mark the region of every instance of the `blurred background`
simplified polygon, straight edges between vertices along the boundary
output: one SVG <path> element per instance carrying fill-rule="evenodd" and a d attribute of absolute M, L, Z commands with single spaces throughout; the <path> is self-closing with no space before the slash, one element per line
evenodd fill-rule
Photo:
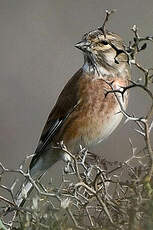
<path fill-rule="evenodd" d="M 41 133 L 42 129 L 50 111 L 63 87 L 69 79 L 83 64 L 83 55 L 73 45 L 80 40 L 83 34 L 103 24 L 105 9 L 117 9 L 117 12 L 112 16 L 107 26 L 108 29 L 121 35 L 127 43 L 132 37 L 131 26 L 135 23 L 140 29 L 140 35 L 153 35 L 153 0 L 133 0 L 129 1 L 117 0 L 62 0 L 0 0 L 0 160 L 7 168 L 17 168 L 26 154 L 29 154 L 34 152 Z M 132 123 L 124 124 L 124 120 L 115 131 L 108 139 L 91 150 L 98 154 L 101 154 L 109 160 L 118 160 L 122 161 L 126 159 L 130 156 L 130 151 L 129 136 L 134 145 L 140 148 L 144 145 L 143 140 L 134 130 L 135 125 Z M 128 109 L 129 113 L 133 112 L 137 115 L 143 115 L 149 107 L 149 101 L 140 90 L 135 89 L 130 91 L 130 97 Z M 153 45 L 150 43 L 149 48 L 145 50 L 139 59 L 146 67 L 153 66 Z M 59 172 L 61 161 L 51 169 L 53 178 L 57 177 L 57 168 Z M 133 80 L 142 77 L 139 71 L 132 70 Z"/>

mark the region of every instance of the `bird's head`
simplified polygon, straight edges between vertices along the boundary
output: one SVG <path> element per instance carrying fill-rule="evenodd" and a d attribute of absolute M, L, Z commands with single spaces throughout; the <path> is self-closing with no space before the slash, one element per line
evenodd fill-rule
<path fill-rule="evenodd" d="M 97 66 L 102 67 L 109 70 L 115 68 L 113 69 L 118 69 L 122 62 L 127 62 L 127 55 L 124 53 L 125 49 L 124 43 L 120 36 L 116 34 L 111 32 L 105 31 L 105 33 L 100 28 L 98 29 L 85 34 L 81 40 L 81 41 L 76 44 L 75 47 L 76 47 L 82 51 L 83 51 L 85 59 L 85 62 L 88 62 L 88 64 L 97 67 Z"/>

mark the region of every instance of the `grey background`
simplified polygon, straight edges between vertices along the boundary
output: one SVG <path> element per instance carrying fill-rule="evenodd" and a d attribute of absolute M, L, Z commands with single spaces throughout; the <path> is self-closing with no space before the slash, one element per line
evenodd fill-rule
<path fill-rule="evenodd" d="M 83 62 L 82 54 L 73 45 L 79 41 L 81 37 L 84 33 L 96 28 L 102 24 L 104 17 L 104 9 L 117 9 L 117 13 L 113 14 L 108 26 L 109 29 L 121 35 L 127 42 L 132 35 L 130 28 L 133 24 L 137 24 L 142 34 L 153 34 L 152 24 L 153 24 L 153 0 L 131 0 L 127 1 L 123 0 L 63 0 L 59 1 L 47 0 L 0 0 L 0 159 L 6 167 L 16 168 L 22 160 L 26 154 L 34 152 L 36 146 L 43 127 L 49 112 L 53 106 L 60 92 L 67 81 L 81 66 Z M 142 138 L 139 137 L 133 129 L 134 125 L 130 123 L 125 125 L 123 121 L 113 134 L 103 143 L 91 149 L 98 154 L 102 154 L 109 159 L 115 160 L 120 160 L 127 159 L 130 154 L 130 147 L 128 139 L 130 136 L 134 144 L 140 148 L 143 144 Z M 150 104 L 139 91 L 136 90 L 131 92 L 128 111 L 138 114 L 143 114 Z M 144 56 L 140 56 L 140 60 L 147 65 L 152 65 L 153 55 L 153 47 L 151 44 L 148 51 L 144 51 Z M 139 78 L 139 72 L 133 71 L 133 79 Z M 52 174 L 56 173 L 57 164 L 52 170 Z M 58 167 L 62 164 L 58 162 Z"/>

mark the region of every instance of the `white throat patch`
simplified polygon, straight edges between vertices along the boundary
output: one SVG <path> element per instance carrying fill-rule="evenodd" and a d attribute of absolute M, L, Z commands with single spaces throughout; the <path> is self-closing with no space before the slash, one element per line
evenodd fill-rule
<path fill-rule="evenodd" d="M 102 76 L 106 75 L 110 75 L 110 73 L 107 69 L 102 66 L 98 65 L 97 64 L 95 69 L 93 66 L 94 65 L 91 65 L 87 62 L 85 62 L 83 66 L 83 70 L 88 73 L 91 74 L 95 73 L 94 74 L 98 76 L 96 77 L 100 77 L 100 74 Z M 111 73 L 113 77 L 113 75 L 115 74 Z"/>

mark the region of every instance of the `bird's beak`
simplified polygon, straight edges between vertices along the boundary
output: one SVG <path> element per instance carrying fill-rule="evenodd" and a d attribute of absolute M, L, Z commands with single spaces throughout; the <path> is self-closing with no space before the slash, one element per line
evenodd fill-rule
<path fill-rule="evenodd" d="M 84 40 L 82 41 L 81 41 L 75 44 L 75 47 L 79 49 L 84 52 L 89 51 L 90 51 L 90 42 L 89 42 L 85 40 Z"/>

